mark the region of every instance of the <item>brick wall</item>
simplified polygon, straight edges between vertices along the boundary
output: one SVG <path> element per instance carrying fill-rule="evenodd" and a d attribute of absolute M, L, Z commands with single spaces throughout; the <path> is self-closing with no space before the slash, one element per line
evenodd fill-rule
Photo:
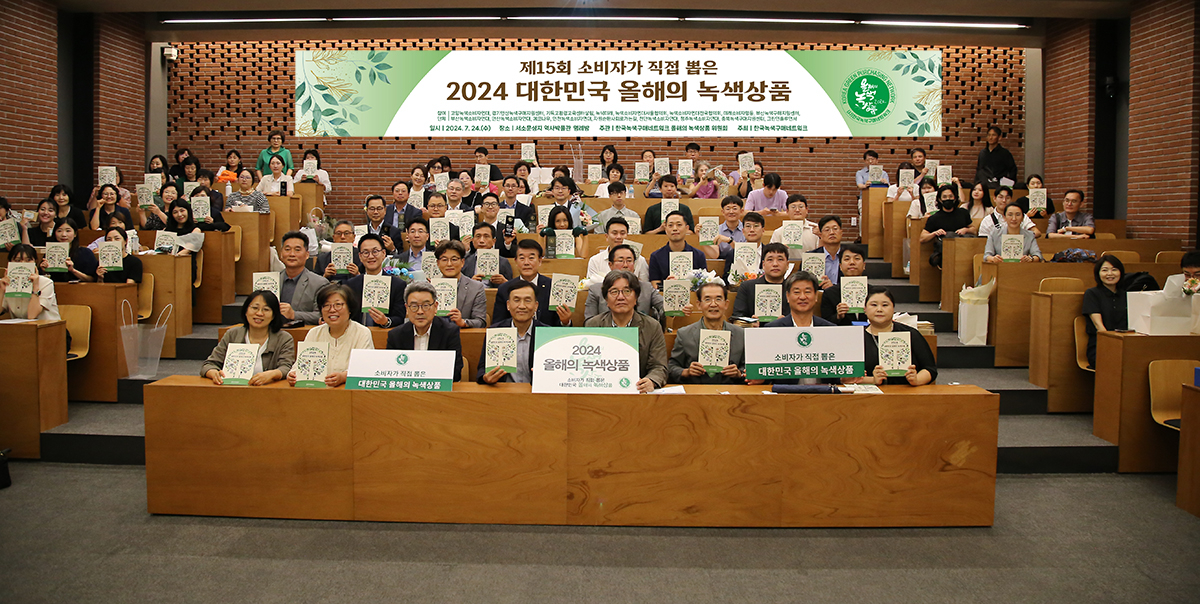
<path fill-rule="evenodd" d="M 141 20 L 137 15 L 114 13 L 95 14 L 95 46 L 94 82 L 95 100 L 93 130 L 93 166 L 117 166 L 125 176 L 124 187 L 132 190 L 134 185 L 142 181 L 146 160 L 144 156 L 146 108 L 147 44 Z"/>
<path fill-rule="evenodd" d="M 58 178 L 57 101 L 57 10 L 53 4 L 36 0 L 0 0 L 0 18 L 4 19 L 0 32 L 0 73 L 4 74 L 5 84 L 0 90 L 0 162 L 0 191 L 15 207 L 31 208 L 46 195 Z"/>
<path fill-rule="evenodd" d="M 1131 19 L 1128 215 L 1130 236 L 1183 238 L 1187 247 L 1196 246 L 1197 201 L 1200 190 L 1200 78 L 1200 63 L 1197 56 L 1197 5 L 1189 0 L 1154 0 L 1134 3 Z"/>
<path fill-rule="evenodd" d="M 1057 191 L 1060 199 L 1063 191 L 1070 188 L 1081 188 L 1090 201 L 1094 190 L 1096 57 L 1095 22 L 1088 20 L 1052 20 L 1047 28 L 1044 52 L 1045 91 L 1045 140 L 1044 161 L 1046 182 Z"/>
<path fill-rule="evenodd" d="M 206 166 L 222 164 L 227 149 L 237 149 L 250 161 L 266 145 L 265 134 L 274 127 L 292 131 L 294 52 L 302 48 L 375 49 L 506 49 L 524 46 L 551 49 L 822 49 L 875 50 L 883 47 L 855 45 L 649 41 L 519 40 L 434 39 L 428 40 L 359 40 L 307 43 L 280 41 L 179 43 L 180 59 L 171 66 L 169 98 L 169 141 L 171 148 L 188 147 Z M 584 156 L 593 159 L 605 144 L 615 144 L 625 165 L 646 147 L 675 158 L 683 155 L 683 146 L 694 141 L 702 146 L 704 155 L 728 167 L 736 165 L 735 153 L 747 148 L 783 178 L 785 190 L 807 194 L 815 212 L 854 215 L 857 201 L 854 172 L 861 167 L 863 150 L 875 149 L 894 178 L 897 163 L 906 159 L 914 138 L 676 138 L 575 138 L 543 137 L 536 139 L 543 164 L 571 163 L 567 144 L 582 144 Z M 1003 144 L 1012 151 L 1023 174 L 1024 99 L 1024 50 L 1008 48 L 944 47 L 943 137 L 918 141 L 930 149 L 930 156 L 955 167 L 955 174 L 973 177 L 980 140 L 979 131 L 996 122 L 1011 132 Z M 334 191 L 328 196 L 335 216 L 359 217 L 362 200 L 370 193 L 386 194 L 390 184 L 417 164 L 446 153 L 457 166 L 473 164 L 472 150 L 481 144 L 491 148 L 491 161 L 507 171 L 519 158 L 519 139 L 491 137 L 465 138 L 389 138 L 299 139 L 289 136 L 286 144 L 298 160 L 304 149 L 315 147 L 321 152 L 323 166 L 330 172 Z"/>

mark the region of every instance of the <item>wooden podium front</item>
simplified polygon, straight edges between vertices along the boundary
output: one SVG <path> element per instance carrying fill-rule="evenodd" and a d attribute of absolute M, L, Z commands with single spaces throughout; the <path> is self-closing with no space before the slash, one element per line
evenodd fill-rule
<path fill-rule="evenodd" d="M 67 389 L 66 330 L 64 321 L 34 321 L 30 322 L 0 324 L 0 350 L 5 351 L 5 395 L 0 397 L 0 449 L 11 448 L 13 458 L 40 458 L 40 433 L 68 421 Z"/>

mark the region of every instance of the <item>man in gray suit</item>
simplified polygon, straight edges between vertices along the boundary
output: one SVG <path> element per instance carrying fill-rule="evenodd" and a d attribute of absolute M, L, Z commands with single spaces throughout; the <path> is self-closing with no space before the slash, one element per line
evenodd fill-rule
<path fill-rule="evenodd" d="M 697 294 L 703 316 L 702 321 L 688 325 L 678 330 L 668 366 L 670 383 L 701 384 L 745 384 L 744 332 L 742 327 L 731 324 L 724 319 L 727 305 L 726 293 L 723 283 L 709 283 L 702 286 Z M 700 333 L 702 329 L 728 331 L 730 335 L 728 363 L 719 371 L 710 376 L 699 360 Z"/>
<path fill-rule="evenodd" d="M 460 241 L 452 239 L 440 243 L 434 251 L 438 266 L 444 278 L 452 278 L 458 281 L 456 306 L 446 318 L 452 321 L 460 328 L 482 328 L 488 325 L 486 311 L 486 286 L 462 274 L 467 247 Z"/>
<path fill-rule="evenodd" d="M 316 294 L 319 288 L 329 283 L 327 279 L 305 268 L 309 255 L 308 249 L 309 243 L 307 235 L 298 231 L 290 231 L 283 236 L 281 259 L 286 268 L 280 273 L 280 288 L 279 297 L 281 313 L 286 320 L 299 320 L 308 325 L 317 325 L 320 321 L 320 311 L 316 306 Z"/>
<path fill-rule="evenodd" d="M 640 279 L 640 284 L 637 300 L 636 310 L 656 320 L 662 322 L 664 315 L 664 302 L 661 294 L 650 282 Z M 637 256 L 632 247 L 626 244 L 620 244 L 610 247 L 608 251 L 610 271 L 615 270 L 624 270 L 633 272 Z M 601 282 L 595 282 L 589 286 L 584 315 L 585 321 L 597 315 L 607 312 L 609 309 L 601 292 Z"/>

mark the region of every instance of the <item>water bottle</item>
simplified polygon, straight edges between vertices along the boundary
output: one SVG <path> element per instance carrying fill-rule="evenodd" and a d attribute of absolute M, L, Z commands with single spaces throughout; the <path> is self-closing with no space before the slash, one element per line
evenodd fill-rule
<path fill-rule="evenodd" d="M 129 248 L 128 253 L 137 255 L 140 250 L 140 241 L 136 230 L 131 230 L 127 232 L 129 241 Z"/>
<path fill-rule="evenodd" d="M 232 193 L 232 187 L 230 182 L 226 182 L 225 187 L 225 192 L 224 194 L 226 199 L 230 199 L 228 198 L 231 197 Z"/>

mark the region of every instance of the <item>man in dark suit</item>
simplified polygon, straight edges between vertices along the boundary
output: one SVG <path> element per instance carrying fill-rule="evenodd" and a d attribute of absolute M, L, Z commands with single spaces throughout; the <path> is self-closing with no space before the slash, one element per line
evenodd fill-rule
<path fill-rule="evenodd" d="M 846 326 L 852 325 L 854 321 L 863 322 L 868 322 L 866 315 L 862 313 L 848 313 L 848 306 L 841 300 L 841 283 L 829 287 L 823 291 L 821 305 L 821 317 L 837 325 Z M 842 277 L 856 277 L 861 276 L 865 268 L 865 251 L 860 245 L 852 244 L 846 244 L 841 248 L 840 259 L 840 272 Z"/>
<path fill-rule="evenodd" d="M 516 198 L 521 189 L 520 179 L 516 175 L 511 175 L 504 178 L 502 190 L 503 196 L 500 202 L 500 209 L 506 209 L 510 208 L 514 210 L 514 218 L 521 220 L 523 224 L 527 225 L 536 224 L 536 219 L 532 204 L 519 203 Z M 482 203 L 482 196 L 480 200 Z"/>
<path fill-rule="evenodd" d="M 330 252 L 320 252 L 314 266 L 314 272 L 332 282 L 344 282 L 361 273 L 363 268 L 357 247 L 352 249 L 353 255 L 352 263 L 349 267 L 349 272 L 345 274 L 337 274 L 332 264 Z M 353 243 L 355 238 L 354 225 L 350 220 L 341 220 L 336 223 L 332 237 L 333 243 Z"/>
<path fill-rule="evenodd" d="M 492 317 L 493 323 L 511 318 L 507 306 L 509 293 L 517 282 L 522 280 L 536 285 L 538 304 L 537 319 L 548 326 L 570 326 L 573 309 L 560 306 L 557 311 L 549 311 L 549 304 L 551 278 L 538 274 L 542 263 L 543 248 L 536 240 L 525 239 L 518 242 L 516 261 L 520 276 L 498 287 Z"/>
<path fill-rule="evenodd" d="M 364 273 L 352 278 L 345 283 L 356 296 L 356 307 L 362 308 L 365 275 L 382 275 L 382 264 L 387 255 L 382 238 L 378 235 L 369 233 L 360 237 L 359 250 L 364 263 Z M 385 314 L 374 308 L 365 310 L 358 316 L 352 319 L 367 326 L 394 327 L 405 320 L 404 294 L 405 282 L 397 276 L 391 276 L 389 311 Z"/>
<path fill-rule="evenodd" d="M 329 282 L 325 278 L 306 269 L 305 265 L 309 257 L 307 235 L 299 231 L 292 231 L 283 235 L 281 260 L 286 267 L 280 274 L 280 287 L 279 298 L 282 316 L 288 320 L 299 320 L 308 325 L 315 325 L 321 322 L 320 309 L 316 307 L 316 291 Z"/>
<path fill-rule="evenodd" d="M 783 243 L 768 243 L 762 247 L 762 276 L 739 283 L 732 313 L 733 317 L 753 317 L 755 313 L 755 306 L 756 284 L 783 284 L 789 264 L 789 249 Z M 778 312 L 781 317 L 784 309 L 782 303 Z"/>
<path fill-rule="evenodd" d="M 765 327 L 801 327 L 834 326 L 834 324 L 814 314 L 816 307 L 816 301 L 820 283 L 812 274 L 801 270 L 792 273 L 784 283 L 784 291 L 788 306 L 788 314 L 770 323 Z"/>
<path fill-rule="evenodd" d="M 436 316 L 437 308 L 436 290 L 428 282 L 416 281 L 409 284 L 402 294 L 408 313 L 408 320 L 401 325 L 390 330 L 387 337 L 386 347 L 390 350 L 436 350 L 453 351 L 455 355 L 453 381 L 460 381 L 463 367 L 460 332 L 456 325 L 442 317 Z"/>
<path fill-rule="evenodd" d="M 494 384 L 500 382 L 532 383 L 534 342 L 536 328 L 547 326 L 535 318 L 539 306 L 537 288 L 530 282 L 518 279 L 509 290 L 509 295 L 506 305 L 511 318 L 491 324 L 493 328 L 515 327 L 517 332 L 517 370 L 514 375 L 498 367 L 486 372 L 486 344 L 481 352 L 475 379 L 480 384 Z"/>
<path fill-rule="evenodd" d="M 406 224 L 405 236 L 407 241 L 407 249 L 397 255 L 399 261 L 411 264 L 410 270 L 421 270 L 424 255 L 434 253 L 429 248 L 429 231 L 428 224 L 423 218 L 417 218 Z"/>
<path fill-rule="evenodd" d="M 484 282 L 481 275 L 477 275 L 477 264 L 478 258 L 476 252 L 483 249 L 494 249 L 497 235 L 496 227 L 487 223 L 477 223 L 474 228 L 470 254 L 464 259 L 463 274 L 477 281 L 483 282 L 488 287 L 498 287 L 513 278 L 512 267 L 507 258 L 501 257 L 499 264 L 499 274 L 490 276 L 489 280 Z"/>
<path fill-rule="evenodd" d="M 387 206 L 383 222 L 390 226 L 392 232 L 397 233 L 403 232 L 408 224 L 417 219 L 423 217 L 423 210 L 408 203 L 410 189 L 408 181 L 400 180 L 395 183 L 392 188 L 393 203 Z"/>

